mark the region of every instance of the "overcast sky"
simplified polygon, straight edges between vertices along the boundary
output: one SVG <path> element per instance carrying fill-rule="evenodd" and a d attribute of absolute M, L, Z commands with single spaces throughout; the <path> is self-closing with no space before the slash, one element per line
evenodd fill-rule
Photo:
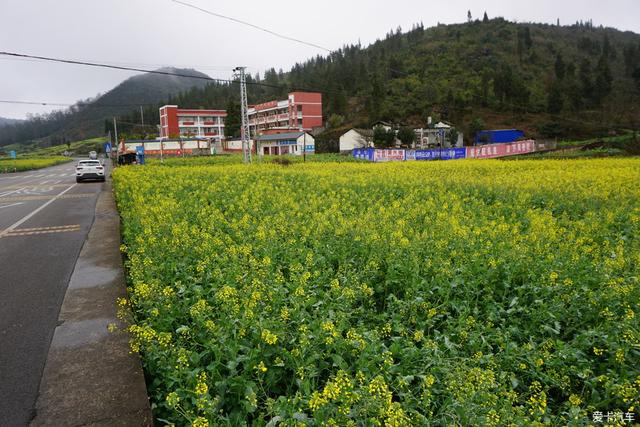
<path fill-rule="evenodd" d="M 205 14 L 167 0 L 0 0 L 0 50 L 69 59 L 97 61 L 143 68 L 155 68 L 165 65 L 195 68 L 213 77 L 228 78 L 233 67 L 244 64 L 252 74 L 271 67 L 286 69 L 324 51 L 277 38 L 263 32 Z M 391 29 L 400 26 L 405 30 L 421 20 L 426 27 L 442 23 L 464 22 L 469 8 L 474 17 L 481 17 L 485 9 L 490 17 L 502 16 L 510 20 L 555 23 L 558 17 L 563 25 L 593 18 L 594 25 L 603 25 L 640 33 L 640 0 L 487 0 L 483 1 L 461 0 L 436 1 L 428 0 L 331 0 L 309 1 L 294 0 L 274 1 L 183 0 L 206 9 L 243 20 L 332 49 L 360 40 L 364 46 L 384 36 Z M 0 55 L 0 100 L 9 100 L 70 103 L 106 92 L 135 73 L 70 65 L 11 59 Z M 48 112 L 53 107 L 0 104 L 0 117 L 24 118 L 28 113 Z"/>

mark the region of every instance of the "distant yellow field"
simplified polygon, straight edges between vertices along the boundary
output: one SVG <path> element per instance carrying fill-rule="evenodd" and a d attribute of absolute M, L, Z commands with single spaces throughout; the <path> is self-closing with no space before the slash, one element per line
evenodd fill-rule
<path fill-rule="evenodd" d="M 114 173 L 114 186 L 122 220 L 130 288 L 129 298 L 119 303 L 134 310 L 131 348 L 142 355 L 156 417 L 180 425 L 325 425 L 329 426 L 370 425 L 577 425 L 589 423 L 594 411 L 630 413 L 640 407 L 640 159 L 413 162 L 391 164 L 329 163 L 279 165 L 155 166 L 118 168 Z"/>
<path fill-rule="evenodd" d="M 65 157 L 56 156 L 56 157 L 33 158 L 19 159 L 0 159 L 0 173 L 16 172 L 43 168 L 71 161 L 72 159 Z"/>

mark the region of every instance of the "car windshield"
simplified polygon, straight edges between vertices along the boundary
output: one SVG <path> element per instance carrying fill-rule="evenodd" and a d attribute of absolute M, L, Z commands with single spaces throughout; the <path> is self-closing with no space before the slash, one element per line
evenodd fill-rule
<path fill-rule="evenodd" d="M 81 161 L 77 164 L 80 166 L 96 166 L 100 165 L 100 162 L 98 161 Z"/>

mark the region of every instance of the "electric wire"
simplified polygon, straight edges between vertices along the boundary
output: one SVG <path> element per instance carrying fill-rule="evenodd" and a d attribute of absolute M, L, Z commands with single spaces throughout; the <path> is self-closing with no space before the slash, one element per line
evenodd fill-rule
<path fill-rule="evenodd" d="M 158 70 L 152 70 L 134 67 L 129 67 L 96 62 L 82 61 L 18 53 L 14 52 L 0 51 L 0 55 L 11 57 L 36 59 L 37 60 L 68 64 L 121 70 L 162 75 L 195 79 L 227 84 L 238 84 L 237 80 L 214 78 L 207 76 L 192 75 Z M 320 89 L 303 87 L 292 85 L 279 85 L 253 81 L 246 81 L 247 85 L 267 87 L 284 90 L 297 90 L 313 92 L 331 93 L 331 91 Z"/>
<path fill-rule="evenodd" d="M 247 26 L 272 35 L 279 38 L 305 45 L 326 51 L 331 53 L 331 50 L 323 46 L 285 35 L 251 23 L 235 18 L 211 11 L 181 0 L 170 0 L 173 2 L 202 12 L 206 14 Z"/>

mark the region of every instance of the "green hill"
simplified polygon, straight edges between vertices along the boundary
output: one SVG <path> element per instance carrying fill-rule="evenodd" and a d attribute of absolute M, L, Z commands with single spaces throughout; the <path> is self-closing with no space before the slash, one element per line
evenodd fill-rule
<path fill-rule="evenodd" d="M 4 117 L 0 117 L 0 127 L 2 127 L 6 125 L 13 124 L 21 122 L 21 120 L 17 119 L 6 118 Z"/>
<path fill-rule="evenodd" d="M 369 126 L 379 120 L 424 127 L 428 117 L 453 123 L 468 136 L 478 127 L 494 128 L 511 127 L 522 128 L 530 136 L 579 138 L 604 135 L 614 131 L 640 127 L 640 35 L 609 28 L 595 27 L 589 22 L 566 26 L 514 22 L 496 19 L 424 28 L 421 23 L 405 33 L 399 28 L 369 46 L 350 45 L 324 56 L 318 56 L 297 65 L 287 72 L 270 69 L 261 76 L 249 76 L 249 103 L 283 98 L 290 89 L 323 91 L 324 95 L 324 114 L 330 140 L 341 128 Z M 61 138 L 82 139 L 103 134 L 114 114 L 120 115 L 121 133 L 128 135 L 153 134 L 159 119 L 157 107 L 165 102 L 188 108 L 224 108 L 236 112 L 239 97 L 237 85 L 217 84 L 202 85 L 205 81 L 146 75 L 132 78 L 97 100 L 53 119 L 37 119 L 18 125 L 5 127 L 0 134 L 0 146 L 46 137 L 45 144 L 65 142 Z M 111 106 L 150 104 L 144 109 L 146 128 L 128 124 L 139 122 L 139 108 Z"/>
<path fill-rule="evenodd" d="M 582 137 L 607 133 L 613 129 L 638 127 L 640 120 L 640 35 L 608 28 L 597 28 L 588 23 L 565 26 L 509 22 L 498 17 L 492 20 L 438 26 L 425 29 L 421 24 L 406 32 L 397 29 L 369 46 L 347 46 L 327 56 L 319 56 L 295 66 L 287 73 L 268 70 L 261 79 L 256 76 L 248 81 L 282 88 L 249 85 L 249 102 L 259 102 L 284 96 L 292 88 L 324 91 L 324 114 L 328 127 L 368 126 L 379 120 L 418 126 L 426 125 L 428 116 L 453 122 L 469 136 L 473 122 L 488 127 L 518 127 L 535 136 L 551 137 L 556 136 Z M 187 108 L 206 106 L 225 108 L 231 102 L 237 102 L 237 90 L 224 85 L 211 85 L 173 98 L 172 102 Z"/>
<path fill-rule="evenodd" d="M 127 113 L 138 105 L 153 105 L 166 99 L 171 95 L 185 91 L 193 87 L 204 87 L 208 81 L 200 79 L 153 74 L 142 74 L 128 79 L 97 99 L 80 102 L 66 111 L 56 111 L 46 115 L 37 116 L 33 119 L 3 126 L 0 132 L 0 147 L 12 144 L 29 144 L 34 142 L 40 146 L 46 146 L 62 144 L 69 140 L 76 140 L 105 135 L 105 120 L 115 116 Z M 161 71 L 201 77 L 208 77 L 204 74 L 193 70 L 165 68 Z M 153 114 L 157 116 L 157 108 Z"/>

